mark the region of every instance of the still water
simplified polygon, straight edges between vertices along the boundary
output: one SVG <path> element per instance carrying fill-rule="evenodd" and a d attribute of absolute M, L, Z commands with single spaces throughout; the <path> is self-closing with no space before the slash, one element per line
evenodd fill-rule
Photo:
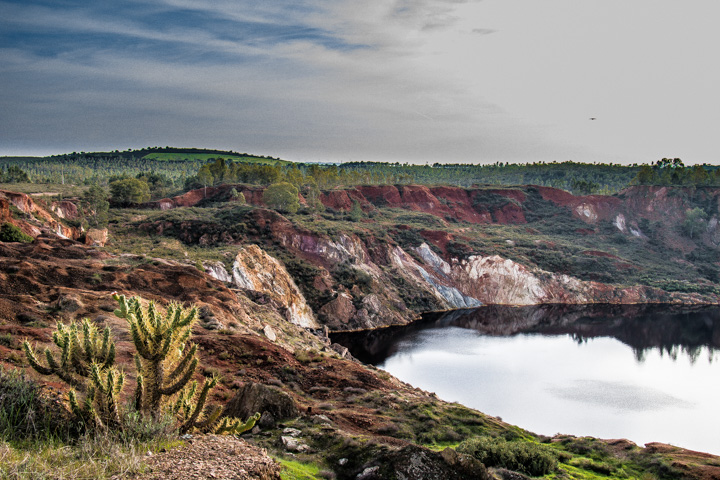
<path fill-rule="evenodd" d="M 664 306 L 557 306 L 510 307 L 491 306 L 430 316 L 408 327 L 385 329 L 364 334 L 338 335 L 332 339 L 347 346 L 357 358 L 386 370 L 398 378 L 422 389 L 435 392 L 445 400 L 459 402 L 539 434 L 551 435 L 561 433 L 604 438 L 627 438 L 641 445 L 653 440 L 720 455 L 720 308 L 681 309 Z"/>

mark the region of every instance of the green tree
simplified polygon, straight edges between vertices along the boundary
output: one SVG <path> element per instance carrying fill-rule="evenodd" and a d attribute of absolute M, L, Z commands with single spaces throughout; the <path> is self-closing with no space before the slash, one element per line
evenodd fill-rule
<path fill-rule="evenodd" d="M 134 178 L 125 178 L 127 179 L 117 180 L 110 183 L 111 200 L 115 203 L 121 205 L 125 205 L 141 203 L 150 199 L 150 193 L 148 184 L 141 180 Z"/>
<path fill-rule="evenodd" d="M 298 188 L 287 182 L 281 182 L 270 185 L 263 193 L 263 200 L 266 205 L 279 211 L 294 213 L 298 211 L 299 207 Z"/>
<path fill-rule="evenodd" d="M 207 197 L 206 192 L 208 184 L 212 185 L 214 181 L 214 177 L 209 165 L 203 165 L 198 171 L 196 177 L 198 181 L 203 185 L 204 189 L 204 197 Z"/>
<path fill-rule="evenodd" d="M 642 165 L 638 173 L 633 182 L 639 185 L 650 185 L 655 183 L 656 178 L 655 172 L 651 166 L 647 165 Z"/>
<path fill-rule="evenodd" d="M 362 209 L 358 200 L 353 199 L 353 205 L 349 213 L 349 217 L 351 221 L 356 222 L 361 220 L 365 215 Z"/>
<path fill-rule="evenodd" d="M 87 218 L 90 225 L 97 227 L 106 225 L 108 220 L 107 216 L 109 208 L 108 193 L 105 188 L 98 185 L 92 185 L 89 189 L 85 191 L 81 199 L 81 205 L 83 209 L 85 217 Z"/>
<path fill-rule="evenodd" d="M 246 199 L 243 193 L 242 192 L 238 192 L 236 188 L 233 187 L 230 192 L 230 196 L 231 200 L 244 204 L 246 203 Z"/>
<path fill-rule="evenodd" d="M 4 175 L 1 175 L 3 182 L 8 183 L 25 183 L 30 181 L 28 174 L 24 171 L 17 165 L 9 165 Z"/>
<path fill-rule="evenodd" d="M 224 158 L 217 158 L 214 163 L 208 164 L 208 168 L 212 176 L 212 184 L 217 185 L 223 183 L 224 178 L 228 172 L 228 167 L 226 162 Z"/>
<path fill-rule="evenodd" d="M 310 184 L 305 195 L 307 206 L 310 213 L 315 214 L 319 213 L 325 210 L 325 207 L 320 198 L 321 193 L 313 179 L 313 181 Z"/>
<path fill-rule="evenodd" d="M 704 185 L 710 183 L 710 177 L 706 169 L 699 165 L 694 165 L 690 170 L 690 172 L 687 176 L 688 183 L 692 185 Z"/>
<path fill-rule="evenodd" d="M 698 207 L 686 210 L 686 217 L 684 223 L 683 221 L 682 229 L 685 234 L 692 239 L 705 225 L 707 218 L 707 213 L 702 209 Z"/>
<path fill-rule="evenodd" d="M 293 168 L 289 168 L 285 174 L 285 180 L 290 183 L 299 188 L 303 185 L 304 181 L 304 177 L 301 171 L 295 166 L 291 167 Z"/>

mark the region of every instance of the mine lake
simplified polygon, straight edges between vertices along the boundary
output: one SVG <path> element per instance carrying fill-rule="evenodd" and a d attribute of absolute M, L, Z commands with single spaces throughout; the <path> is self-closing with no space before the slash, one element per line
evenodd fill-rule
<path fill-rule="evenodd" d="M 523 307 L 493 306 L 428 315 L 411 325 L 352 334 L 335 334 L 333 340 L 348 347 L 359 360 L 370 363 L 419 388 L 436 393 L 442 399 L 461 403 L 536 433 L 550 436 L 560 433 L 609 439 L 626 438 L 640 445 L 650 442 L 661 442 L 720 455 L 720 438 L 717 434 L 720 418 L 720 307 L 676 307 L 665 305 L 544 305 Z"/>

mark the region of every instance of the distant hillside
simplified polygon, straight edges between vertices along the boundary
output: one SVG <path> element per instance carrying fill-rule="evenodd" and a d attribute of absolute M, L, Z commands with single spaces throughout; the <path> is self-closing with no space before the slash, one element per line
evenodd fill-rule
<path fill-rule="evenodd" d="M 202 165 L 219 158 L 241 163 L 272 165 L 280 167 L 292 163 L 278 158 L 228 151 L 190 148 L 153 147 L 136 150 L 101 152 L 75 152 L 44 157 L 0 157 L 0 169 L 15 165 L 19 167 L 28 174 L 34 183 L 68 183 L 81 184 L 111 177 L 125 175 L 135 176 L 140 173 L 155 172 L 166 176 L 181 185 L 185 179 L 196 174 Z"/>

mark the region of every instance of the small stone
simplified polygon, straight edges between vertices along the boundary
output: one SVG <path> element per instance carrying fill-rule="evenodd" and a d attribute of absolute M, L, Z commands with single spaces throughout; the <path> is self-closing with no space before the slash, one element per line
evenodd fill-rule
<path fill-rule="evenodd" d="M 312 422 L 315 424 L 325 424 L 330 425 L 332 422 L 328 416 L 320 414 L 322 415 L 314 415 L 312 418 Z"/>
<path fill-rule="evenodd" d="M 287 451 L 294 452 L 304 452 L 309 450 L 309 448 L 306 444 L 300 443 L 299 439 L 289 436 L 281 436 L 282 442 Z"/>
<path fill-rule="evenodd" d="M 346 458 L 341 458 L 338 462 L 339 465 L 344 466 L 346 463 L 347 465 L 348 459 Z"/>
<path fill-rule="evenodd" d="M 273 329 L 270 325 L 265 325 L 263 329 L 263 332 L 267 338 L 271 341 L 276 341 L 276 334 Z"/>
<path fill-rule="evenodd" d="M 370 478 L 374 478 L 375 476 L 374 474 L 379 470 L 379 466 L 372 466 L 374 467 L 369 467 L 363 470 L 363 472 L 357 475 L 355 479 L 362 480 L 368 479 Z"/>
<path fill-rule="evenodd" d="M 288 427 L 283 430 L 283 434 L 286 435 L 293 437 L 298 437 L 302 434 L 301 430 L 296 429 Z"/>

